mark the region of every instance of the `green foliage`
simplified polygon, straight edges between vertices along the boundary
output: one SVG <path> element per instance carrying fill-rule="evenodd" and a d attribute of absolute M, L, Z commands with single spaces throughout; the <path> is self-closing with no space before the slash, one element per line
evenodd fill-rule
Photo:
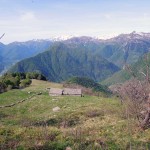
<path fill-rule="evenodd" d="M 23 88 L 28 86 L 33 82 L 28 78 L 23 80 L 22 80 L 20 84 L 20 87 L 24 87 Z"/>
<path fill-rule="evenodd" d="M 11 88 L 18 88 L 20 83 L 20 79 L 19 76 L 14 76 L 14 74 L 9 74 L 8 73 L 4 74 L 4 75 L 0 77 L 0 81 L 6 84 L 7 86 L 10 85 L 13 87 Z"/>
<path fill-rule="evenodd" d="M 45 80 L 46 81 L 45 75 L 44 77 L 41 73 L 33 72 L 29 72 L 27 73 L 26 74 L 26 78 L 32 79 Z"/>

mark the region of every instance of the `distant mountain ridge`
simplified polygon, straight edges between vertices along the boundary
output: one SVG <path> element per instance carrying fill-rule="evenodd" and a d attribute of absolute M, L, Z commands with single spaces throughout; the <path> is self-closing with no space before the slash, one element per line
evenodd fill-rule
<path fill-rule="evenodd" d="M 54 41 L 50 41 L 44 40 L 36 41 L 30 40 L 32 41 L 22 42 L 14 42 L 7 45 L 0 43 L 0 73 L 1 73 L 6 70 L 11 66 L 17 62 L 23 59 L 28 58 L 46 50 L 46 49 L 50 47 L 53 42 Z"/>
<path fill-rule="evenodd" d="M 111 43 L 109 47 L 110 49 L 110 53 L 112 53 L 112 55 L 109 55 L 111 56 L 107 58 L 108 54 L 105 58 L 109 60 L 109 61 L 114 63 L 115 64 L 120 67 L 123 67 L 125 63 L 130 64 L 135 63 L 139 58 L 140 57 L 144 54 L 150 51 L 150 33 L 139 33 L 133 32 L 129 34 L 122 34 L 116 37 L 107 40 L 106 39 L 107 43 Z M 111 48 L 114 46 L 115 48 Z M 106 52 L 105 49 L 104 52 Z M 112 44 L 113 46 L 111 46 Z"/>
<path fill-rule="evenodd" d="M 113 38 L 108 39 L 106 40 L 102 40 L 95 38 L 83 36 L 81 37 L 73 37 L 69 39 L 64 40 L 60 40 L 62 44 L 61 43 L 60 49 L 63 51 L 58 53 L 62 53 L 66 48 L 74 50 L 78 49 L 78 53 L 80 53 L 80 50 L 84 50 L 88 55 L 92 55 L 93 59 L 93 63 L 97 63 L 94 61 L 97 55 L 98 56 L 102 59 L 111 63 L 116 64 L 114 65 L 120 68 L 122 68 L 126 63 L 128 64 L 132 64 L 136 62 L 141 56 L 148 52 L 150 52 L 150 33 L 139 33 L 133 32 L 129 34 L 122 34 Z M 27 54 L 23 54 L 19 47 L 20 43 L 20 42 L 15 43 L 8 45 L 10 46 L 14 44 L 15 50 L 16 52 L 17 50 L 17 58 L 16 56 L 14 57 L 14 52 L 11 53 L 11 59 L 15 58 L 15 63 L 17 59 L 19 56 L 20 60 L 24 59 L 21 54 L 26 57 L 25 58 L 33 57 L 34 60 L 34 56 L 39 53 L 44 52 L 50 46 L 54 46 L 58 44 L 56 43 L 60 43 L 58 38 L 58 40 L 52 41 L 47 40 L 35 40 L 31 42 L 31 46 L 27 41 L 30 51 L 28 54 L 28 49 L 26 46 L 25 53 L 27 52 Z M 6 55 L 0 60 L 9 60 L 9 59 L 7 59 L 7 55 Z M 5 65 L 4 61 L 3 62 L 1 68 L 5 67 Z M 48 45 L 46 44 L 41 44 L 40 46 L 41 41 L 43 42 L 41 43 L 47 43 L 48 41 Z M 93 76 L 92 79 L 97 79 L 98 78 Z M 25 42 L 20 44 L 26 44 L 26 42 Z M 27 67 L 24 71 L 28 70 Z M 12 48 L 8 49 L 11 51 Z M 1 53 L 1 49 L 0 47 L 0 51 Z M 40 70 L 39 68 L 36 70 Z M 3 45 L 0 45 L 1 46 L 3 47 Z M 70 51 L 73 53 L 75 52 Z M 36 64 L 35 67 L 37 67 Z M 93 72 L 93 70 L 90 71 Z M 107 74 L 106 77 L 108 77 Z M 31 49 L 30 46 L 32 47 Z M 36 50 L 33 49 L 35 48 Z M 13 62 L 12 60 L 11 63 Z M 61 62 L 64 63 L 66 62 Z"/>
<path fill-rule="evenodd" d="M 96 53 L 98 53 L 103 57 L 109 61 L 122 68 L 126 63 L 130 64 L 134 63 L 144 54 L 150 51 L 150 33 L 139 33 L 133 32 L 129 34 L 121 34 L 113 38 L 112 38 L 105 40 L 96 39 L 89 37 L 84 37 L 86 36 L 80 37 L 74 37 L 65 41 L 64 42 L 71 45 L 71 44 L 76 45 L 81 44 L 82 46 L 86 46 Z"/>

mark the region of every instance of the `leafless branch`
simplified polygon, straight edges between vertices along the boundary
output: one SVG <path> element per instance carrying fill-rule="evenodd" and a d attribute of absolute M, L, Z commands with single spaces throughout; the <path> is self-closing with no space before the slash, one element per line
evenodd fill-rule
<path fill-rule="evenodd" d="M 1 40 L 4 36 L 5 34 L 5 33 L 0 37 Z"/>

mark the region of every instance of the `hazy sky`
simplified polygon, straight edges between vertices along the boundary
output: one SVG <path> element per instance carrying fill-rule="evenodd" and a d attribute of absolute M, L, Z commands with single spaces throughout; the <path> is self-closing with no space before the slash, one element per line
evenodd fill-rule
<path fill-rule="evenodd" d="M 0 35 L 6 33 L 4 37 L 1 40 L 1 42 L 8 43 L 14 41 L 23 41 L 33 39 L 43 39 L 60 36 L 72 35 L 79 36 L 83 35 L 90 36 L 97 36 L 103 38 L 111 37 L 118 34 L 123 33 L 128 33 L 133 31 L 142 32 L 150 32 L 150 0 L 0 0 Z"/>

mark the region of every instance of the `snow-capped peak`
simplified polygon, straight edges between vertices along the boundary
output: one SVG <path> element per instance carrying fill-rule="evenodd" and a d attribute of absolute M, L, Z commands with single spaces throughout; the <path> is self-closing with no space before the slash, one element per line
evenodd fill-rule
<path fill-rule="evenodd" d="M 63 36 L 54 36 L 50 38 L 50 40 L 55 41 L 62 41 L 67 40 L 75 36 L 71 35 L 65 35 Z"/>
<path fill-rule="evenodd" d="M 138 42 L 140 40 L 146 39 L 149 40 L 150 38 L 150 33 L 146 33 L 133 31 L 134 32 L 132 32 L 128 34 L 121 34 L 113 38 L 107 40 L 110 41 L 117 41 L 123 43 L 131 41 Z"/>

